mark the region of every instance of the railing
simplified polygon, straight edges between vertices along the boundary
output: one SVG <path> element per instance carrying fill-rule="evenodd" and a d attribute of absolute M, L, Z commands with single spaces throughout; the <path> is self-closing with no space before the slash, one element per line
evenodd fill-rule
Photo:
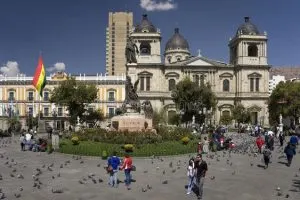
<path fill-rule="evenodd" d="M 8 101 L 15 101 L 15 98 L 13 97 L 8 97 Z"/>

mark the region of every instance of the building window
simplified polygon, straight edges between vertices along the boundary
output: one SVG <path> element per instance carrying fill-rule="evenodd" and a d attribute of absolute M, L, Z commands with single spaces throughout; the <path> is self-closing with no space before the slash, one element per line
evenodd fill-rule
<path fill-rule="evenodd" d="M 228 79 L 224 79 L 226 80 L 223 80 L 223 91 L 225 92 L 229 92 L 230 84 Z"/>
<path fill-rule="evenodd" d="M 176 83 L 174 79 L 170 79 L 169 82 L 169 91 L 171 91 L 175 89 L 176 87 Z"/>
<path fill-rule="evenodd" d="M 194 75 L 193 79 L 194 77 L 194 82 L 198 85 L 199 85 L 199 81 L 200 81 L 199 75 Z"/>
<path fill-rule="evenodd" d="M 28 107 L 28 114 L 29 116 L 33 116 L 33 107 Z"/>
<path fill-rule="evenodd" d="M 49 107 L 45 107 L 44 110 L 43 116 L 44 115 L 46 117 L 50 116 L 49 115 Z"/>
<path fill-rule="evenodd" d="M 256 80 L 255 87 L 257 93 L 259 90 L 259 78 L 256 78 Z"/>
<path fill-rule="evenodd" d="M 112 74 L 113 75 L 115 75 L 113 71 Z"/>
<path fill-rule="evenodd" d="M 250 44 L 248 47 L 248 56 L 251 57 L 257 57 L 258 55 L 258 49 L 256 45 L 254 44 Z"/>
<path fill-rule="evenodd" d="M 88 107 L 88 112 L 93 112 L 94 110 L 94 108 L 92 107 Z"/>
<path fill-rule="evenodd" d="M 143 91 L 145 90 L 144 83 L 144 77 L 140 77 L 140 90 Z"/>
<path fill-rule="evenodd" d="M 203 74 L 202 76 L 201 74 L 200 79 L 200 86 L 204 86 L 204 79 L 205 79 Z"/>
<path fill-rule="evenodd" d="M 108 93 L 108 101 L 115 101 L 115 92 L 111 91 Z"/>
<path fill-rule="evenodd" d="M 59 107 L 57 112 L 57 116 L 63 116 L 63 109 L 60 107 Z"/>
<path fill-rule="evenodd" d="M 43 97 L 44 101 L 49 101 L 49 92 L 44 92 L 44 93 Z"/>
<path fill-rule="evenodd" d="M 109 113 L 108 111 L 108 117 L 110 118 L 114 116 L 115 114 L 115 109 L 113 108 L 108 108 Z"/>
<path fill-rule="evenodd" d="M 8 100 L 10 101 L 14 101 L 15 100 L 14 96 L 14 92 L 12 91 L 10 91 L 9 94 Z"/>
<path fill-rule="evenodd" d="M 230 111 L 226 110 L 222 111 L 222 116 L 230 116 Z"/>
<path fill-rule="evenodd" d="M 254 90 L 254 78 L 250 78 L 250 92 L 253 92 Z"/>
<path fill-rule="evenodd" d="M 146 77 L 146 91 L 150 91 L 150 77 Z"/>
<path fill-rule="evenodd" d="M 33 101 L 33 99 L 34 101 L 33 92 L 28 92 L 28 101 Z"/>
<path fill-rule="evenodd" d="M 151 53 L 151 47 L 149 43 L 150 42 L 142 42 L 140 45 L 140 54 L 143 55 L 150 55 Z"/>

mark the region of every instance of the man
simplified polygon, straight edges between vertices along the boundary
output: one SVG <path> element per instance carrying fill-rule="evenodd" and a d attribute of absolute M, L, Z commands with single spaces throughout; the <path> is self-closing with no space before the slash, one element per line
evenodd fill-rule
<path fill-rule="evenodd" d="M 112 158 L 111 156 L 108 160 L 108 172 L 110 176 L 109 179 L 109 185 L 112 187 L 117 187 L 118 185 L 117 179 L 118 180 L 117 174 L 119 170 L 119 166 L 121 162 L 120 163 L 120 158 L 119 158 L 115 155 L 118 153 L 114 152 L 113 151 Z"/>
<path fill-rule="evenodd" d="M 287 166 L 290 167 L 290 166 L 292 162 L 293 156 L 296 155 L 296 152 L 294 144 L 293 146 L 289 141 L 286 147 L 285 146 L 284 152 L 286 155 L 288 162 Z"/>
<path fill-rule="evenodd" d="M 280 145 L 282 148 L 285 138 L 284 134 L 281 132 L 280 132 L 279 137 Z"/>
<path fill-rule="evenodd" d="M 195 159 L 196 178 L 196 182 L 198 186 L 199 190 L 198 197 L 198 199 L 202 199 L 203 193 L 203 188 L 205 176 L 208 169 L 207 163 L 203 160 L 202 159 L 202 155 L 200 154 L 199 153 Z"/>

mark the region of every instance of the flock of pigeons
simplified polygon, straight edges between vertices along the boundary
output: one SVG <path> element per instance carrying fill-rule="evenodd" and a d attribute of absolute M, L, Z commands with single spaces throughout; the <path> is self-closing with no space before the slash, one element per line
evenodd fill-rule
<path fill-rule="evenodd" d="M 28 180 L 28 175 L 21 174 L 23 168 L 32 167 L 22 163 L 18 163 L 18 161 L 7 153 L 7 147 L 13 146 L 18 147 L 18 140 L 13 140 L 10 138 L 0 139 L 0 169 L 6 168 L 6 170 L 0 170 L 0 195 L 0 199 L 7 199 L 6 191 L 12 193 L 15 198 L 21 198 L 24 190 L 23 186 L 19 186 L 13 190 L 5 191 L 1 188 L 4 184 L 6 180 L 5 179 L 9 180 L 13 179 L 18 180 L 24 179 L 25 176 Z M 60 185 L 49 186 L 49 180 L 53 180 L 58 179 L 62 176 L 59 169 L 70 167 L 73 161 L 84 165 L 84 157 L 73 155 L 72 159 L 66 160 L 62 163 L 56 163 L 44 164 L 31 170 L 34 172 L 31 176 L 31 183 L 33 189 L 39 190 L 47 188 L 53 193 L 63 193 L 66 189 Z M 236 144 L 236 149 L 229 151 L 223 151 L 215 153 L 211 153 L 204 158 L 210 166 L 215 162 L 226 161 L 226 165 L 233 166 L 232 154 L 240 154 L 254 158 L 258 156 L 255 144 L 255 138 L 244 134 L 233 134 L 230 136 Z M 188 160 L 193 156 L 189 155 L 184 161 L 178 159 L 165 164 L 165 160 L 163 157 L 153 156 L 149 159 L 149 164 L 151 169 L 155 169 L 156 173 L 161 174 L 162 180 L 161 184 L 168 184 L 170 180 L 166 174 L 170 175 L 176 173 L 184 174 L 186 169 Z M 106 184 L 106 181 L 94 173 L 89 173 L 88 175 L 83 177 L 78 180 L 78 184 L 82 185 L 91 184 Z M 152 190 L 153 188 L 149 183 L 142 186 L 139 184 L 141 192 L 146 192 Z M 289 194 L 284 194 L 280 187 L 276 187 L 277 195 L 289 198 Z M 99 169 L 102 165 L 103 169 L 107 166 L 103 162 L 96 165 Z M 276 150 L 279 155 L 284 153 L 281 147 L 280 149 Z M 217 177 L 210 175 L 209 180 L 214 181 Z M 145 174 L 150 172 L 146 169 L 140 169 Z M 159 163 L 163 163 L 168 167 L 159 167 Z M 232 175 L 236 175 L 236 172 L 232 166 Z M 250 165 L 251 167 L 255 164 L 250 160 Z M 300 177 L 296 172 L 295 177 Z M 10 172 L 4 174 L 3 171 Z M 43 176 L 43 174 L 47 174 L 47 176 Z"/>

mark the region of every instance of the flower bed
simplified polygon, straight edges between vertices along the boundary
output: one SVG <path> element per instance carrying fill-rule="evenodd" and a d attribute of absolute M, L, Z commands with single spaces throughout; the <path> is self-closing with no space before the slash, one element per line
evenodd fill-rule
<path fill-rule="evenodd" d="M 154 155 L 157 156 L 176 155 L 180 154 L 195 153 L 197 148 L 197 140 L 191 140 L 188 144 L 184 145 L 179 139 L 178 141 L 169 141 L 158 143 L 134 145 L 136 146 L 131 154 L 132 156 L 141 157 L 145 157 Z M 124 152 L 124 145 L 107 143 L 87 141 L 81 141 L 78 145 L 74 145 L 70 140 L 61 140 L 60 151 L 62 153 L 80 155 L 93 156 L 97 156 L 102 157 L 102 151 L 106 151 L 109 157 L 113 151 L 117 151 L 120 156 L 122 156 Z"/>

